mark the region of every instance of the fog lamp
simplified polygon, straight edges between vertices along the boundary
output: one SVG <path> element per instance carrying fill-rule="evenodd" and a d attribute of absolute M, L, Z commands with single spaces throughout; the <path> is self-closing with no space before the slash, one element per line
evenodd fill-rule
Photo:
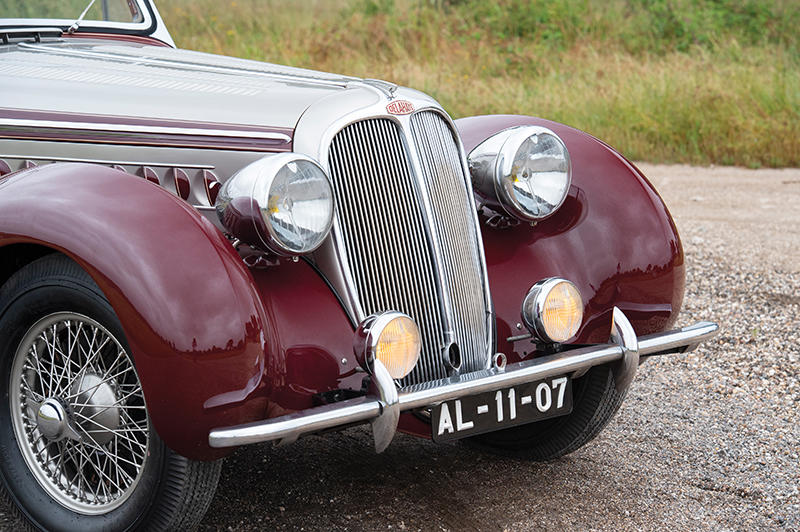
<path fill-rule="evenodd" d="M 421 347 L 421 339 L 419 330 L 414 320 L 407 315 L 396 311 L 390 311 L 372 315 L 365 319 L 357 329 L 354 344 L 354 352 L 359 362 L 368 372 L 372 373 L 375 359 L 379 360 L 386 368 L 393 379 L 401 379 L 411 372 L 419 359 Z"/>
<path fill-rule="evenodd" d="M 563 343 L 575 336 L 582 322 L 583 314 L 583 304 L 581 296 L 574 284 L 566 280 L 558 278 L 549 278 L 538 282 L 531 287 L 522 304 L 522 318 L 529 331 L 544 343 Z"/>

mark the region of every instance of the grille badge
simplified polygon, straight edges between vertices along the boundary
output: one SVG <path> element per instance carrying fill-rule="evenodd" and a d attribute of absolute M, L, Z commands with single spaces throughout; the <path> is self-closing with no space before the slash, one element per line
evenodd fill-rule
<path fill-rule="evenodd" d="M 407 115 L 413 113 L 415 109 L 413 104 L 406 100 L 397 100 L 388 104 L 386 107 L 387 112 L 391 114 L 398 115 Z"/>

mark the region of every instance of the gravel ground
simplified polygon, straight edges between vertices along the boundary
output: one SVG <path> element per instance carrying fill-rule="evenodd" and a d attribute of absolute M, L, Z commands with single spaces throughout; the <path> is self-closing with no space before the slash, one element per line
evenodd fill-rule
<path fill-rule="evenodd" d="M 657 358 L 643 365 L 619 414 L 594 442 L 560 461 L 543 464 L 489 457 L 462 445 L 439 445 L 400 435 L 382 455 L 372 453 L 369 431 L 360 427 L 324 437 L 308 437 L 289 447 L 246 447 L 227 460 L 218 492 L 201 528 L 205 530 L 447 530 L 625 529 L 734 530 L 754 528 L 800 530 L 800 318 L 800 170 L 756 170 L 642 165 L 643 170 L 659 189 L 677 221 L 685 245 L 688 267 L 687 292 L 681 324 L 712 318 L 723 326 L 718 337 L 691 354 Z M 9 530 L 16 527 L 7 507 L 0 506 L 0 525 Z"/>

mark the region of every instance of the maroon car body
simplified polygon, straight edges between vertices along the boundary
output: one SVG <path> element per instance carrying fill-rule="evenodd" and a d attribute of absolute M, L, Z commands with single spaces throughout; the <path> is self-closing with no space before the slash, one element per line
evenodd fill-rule
<path fill-rule="evenodd" d="M 239 424 L 309 408 L 316 394 L 339 389 L 361 389 L 361 379 L 352 352 L 352 325 L 325 281 L 305 262 L 282 261 L 266 270 L 249 270 L 218 229 L 174 195 L 116 171 L 97 166 L 58 166 L 27 169 L 0 182 L 0 251 L 9 263 L 18 252 L 14 245 L 29 244 L 63 252 L 87 269 L 111 302 L 126 329 L 126 335 L 140 371 L 156 427 L 169 446 L 194 459 L 212 459 L 228 453 L 208 447 L 207 434 L 214 427 Z M 585 319 L 574 343 L 586 344 L 603 342 L 611 327 L 611 310 L 615 305 L 627 313 L 638 335 L 663 331 L 674 324 L 681 305 L 685 277 L 683 251 L 675 226 L 661 198 L 635 167 L 607 145 L 582 132 L 544 120 L 520 116 L 474 117 L 456 121 L 467 150 L 498 131 L 521 124 L 546 124 L 564 139 L 572 155 L 574 176 L 569 195 L 560 211 L 534 228 L 522 225 L 511 230 L 481 226 L 497 318 L 498 349 L 515 362 L 536 354 L 529 341 L 511 343 L 504 339 L 518 333 L 520 295 L 528 290 L 531 280 L 557 275 L 572 279 L 586 299 Z M 315 323 L 313 338 L 309 338 L 306 323 Z M 417 433 L 421 430 L 410 418 L 406 423 Z M 219 323 L 218 315 L 233 317 L 228 323 Z M 125 209 L 113 198 L 125 198 Z M 176 420 L 173 411 L 186 413 Z"/>

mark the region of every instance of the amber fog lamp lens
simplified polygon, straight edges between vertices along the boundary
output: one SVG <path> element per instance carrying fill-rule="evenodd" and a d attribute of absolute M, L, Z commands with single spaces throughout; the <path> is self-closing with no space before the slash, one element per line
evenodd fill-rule
<path fill-rule="evenodd" d="M 409 317 L 397 317 L 389 322 L 380 334 L 375 353 L 376 358 L 382 362 L 393 379 L 400 379 L 411 373 L 419 358 L 421 347 L 420 334 L 417 325 Z"/>
<path fill-rule="evenodd" d="M 577 290 L 574 286 L 568 283 L 560 283 L 549 293 L 545 301 L 542 317 L 544 328 L 550 338 L 557 342 L 563 342 L 574 336 L 577 332 L 582 319 L 582 302 Z"/>
<path fill-rule="evenodd" d="M 565 342 L 576 335 L 583 319 L 583 303 L 580 293 L 573 283 L 562 279 L 553 278 L 541 281 L 533 286 L 523 302 L 522 317 L 529 330 L 542 341 L 548 343 L 560 343 Z"/>
<path fill-rule="evenodd" d="M 355 335 L 354 352 L 359 363 L 369 372 L 373 372 L 376 359 L 380 361 L 393 379 L 401 379 L 410 373 L 418 362 L 421 349 L 421 338 L 419 330 L 415 322 L 408 315 L 395 311 L 388 311 L 370 316 L 359 325 Z"/>

